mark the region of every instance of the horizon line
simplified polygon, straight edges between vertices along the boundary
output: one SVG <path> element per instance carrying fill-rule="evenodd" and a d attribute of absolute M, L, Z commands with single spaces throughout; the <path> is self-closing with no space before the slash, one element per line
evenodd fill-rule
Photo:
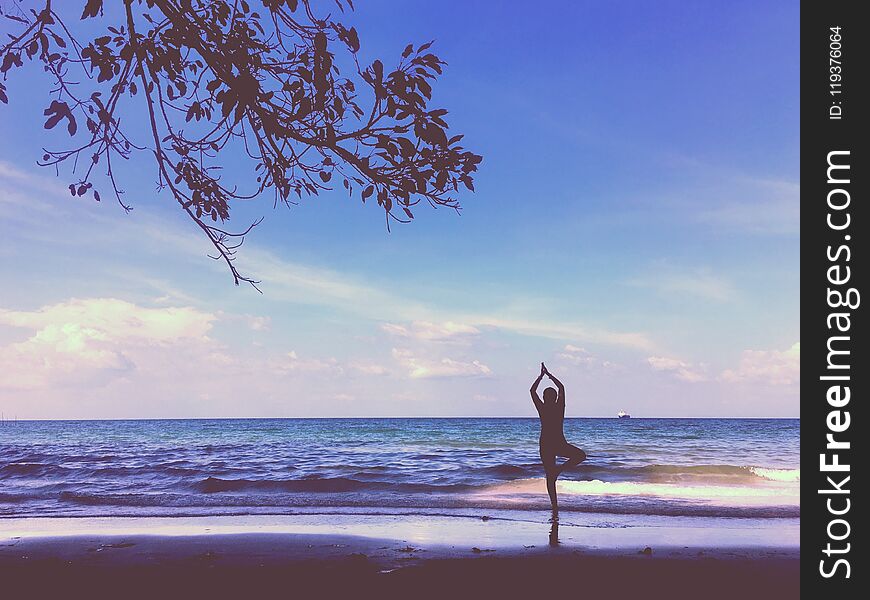
<path fill-rule="evenodd" d="M 521 416 L 348 416 L 344 417 L 332 416 L 261 417 L 140 417 L 118 418 L 50 418 L 6 419 L 0 420 L 0 425 L 11 424 L 19 422 L 95 422 L 118 421 L 185 421 L 244 420 L 339 420 L 388 419 L 445 419 L 529 419 L 538 420 L 538 415 L 523 415 Z M 630 419 L 645 420 L 657 419 L 686 420 L 800 420 L 800 416 L 687 416 L 683 417 L 637 416 L 631 416 Z M 565 416 L 566 419 L 626 420 L 613 416 Z"/>

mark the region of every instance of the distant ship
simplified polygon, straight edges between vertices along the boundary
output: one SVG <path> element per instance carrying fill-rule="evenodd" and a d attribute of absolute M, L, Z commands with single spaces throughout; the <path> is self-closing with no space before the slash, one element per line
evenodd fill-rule
<path fill-rule="evenodd" d="M 631 418 L 631 415 L 622 410 L 620 410 L 617 414 L 617 418 L 620 419 L 627 419 Z"/>

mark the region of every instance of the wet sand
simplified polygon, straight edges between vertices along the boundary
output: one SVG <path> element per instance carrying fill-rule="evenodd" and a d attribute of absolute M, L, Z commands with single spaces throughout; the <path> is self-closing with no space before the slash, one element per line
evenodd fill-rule
<path fill-rule="evenodd" d="M 425 517 L 370 518 L 365 530 L 353 526 L 365 520 L 357 516 L 311 528 L 294 519 L 0 519 L 0 580 L 4 597 L 52 598 L 141 597 L 243 598 L 353 595 L 357 597 L 487 598 L 520 597 L 550 593 L 580 597 L 590 594 L 605 598 L 799 598 L 799 550 L 793 543 L 761 545 L 655 543 L 680 538 L 673 530 L 668 536 L 654 536 L 652 531 L 636 532 L 650 541 L 648 546 L 617 532 L 609 544 L 550 543 L 550 530 L 538 523 L 521 526 L 511 521 Z M 532 543 L 525 535 L 536 530 L 538 542 Z M 591 531 L 580 527 L 572 536 Z"/>

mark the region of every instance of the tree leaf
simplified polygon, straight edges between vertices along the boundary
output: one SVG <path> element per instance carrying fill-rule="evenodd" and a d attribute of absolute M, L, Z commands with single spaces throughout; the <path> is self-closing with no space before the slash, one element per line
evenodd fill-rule
<path fill-rule="evenodd" d="M 96 17 L 102 13 L 103 0 L 87 0 L 84 10 L 80 18 L 84 19 L 92 17 Z"/>
<path fill-rule="evenodd" d="M 68 124 L 67 128 L 70 135 L 75 135 L 77 128 L 75 119 L 71 112 L 67 103 L 54 100 L 44 112 L 45 116 L 49 117 L 44 124 L 44 129 L 52 129 L 64 118 L 68 119 Z"/>

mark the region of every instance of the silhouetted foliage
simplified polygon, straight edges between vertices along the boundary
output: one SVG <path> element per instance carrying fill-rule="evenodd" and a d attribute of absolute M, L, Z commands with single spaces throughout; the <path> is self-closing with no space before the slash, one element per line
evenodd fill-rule
<path fill-rule="evenodd" d="M 129 211 L 112 165 L 144 152 L 154 157 L 159 189 L 168 191 L 211 241 L 236 280 L 257 283 L 239 273 L 233 262 L 235 252 L 254 225 L 234 234 L 222 228 L 234 202 L 273 191 L 276 203 L 292 204 L 304 196 L 341 186 L 349 194 L 379 203 L 389 220 L 407 221 L 413 218 L 412 208 L 421 202 L 458 209 L 457 193 L 463 188 L 473 190 L 473 175 L 482 158 L 459 145 L 463 135 L 449 135 L 445 109 L 430 109 L 433 82 L 446 64 L 430 51 L 431 43 L 406 46 L 393 70 L 379 60 L 363 66 L 356 57 L 361 45 L 357 32 L 309 0 L 146 0 L 85 0 L 80 19 L 100 19 L 98 36 L 82 41 L 74 31 L 75 20 L 61 18 L 73 3 L 47 0 L 25 10 L 21 1 L 5 8 L 2 18 L 15 24 L 0 52 L 0 101 L 7 103 L 7 76 L 26 62 L 39 63 L 53 80 L 52 98 L 45 112 L 45 129 L 63 126 L 75 141 L 68 150 L 46 151 L 40 164 L 54 166 L 69 160 L 76 179 L 69 187 L 72 195 L 100 197 L 92 179 L 96 169 L 103 169 L 115 199 Z M 220 178 L 230 150 L 247 156 L 251 172 L 241 187 Z M 135 140 L 128 121 L 141 119 L 151 131 L 147 140 Z M 353 9 L 351 0 L 334 0 L 340 16 Z M 352 65 L 350 78 L 342 75 L 337 63 Z"/>

